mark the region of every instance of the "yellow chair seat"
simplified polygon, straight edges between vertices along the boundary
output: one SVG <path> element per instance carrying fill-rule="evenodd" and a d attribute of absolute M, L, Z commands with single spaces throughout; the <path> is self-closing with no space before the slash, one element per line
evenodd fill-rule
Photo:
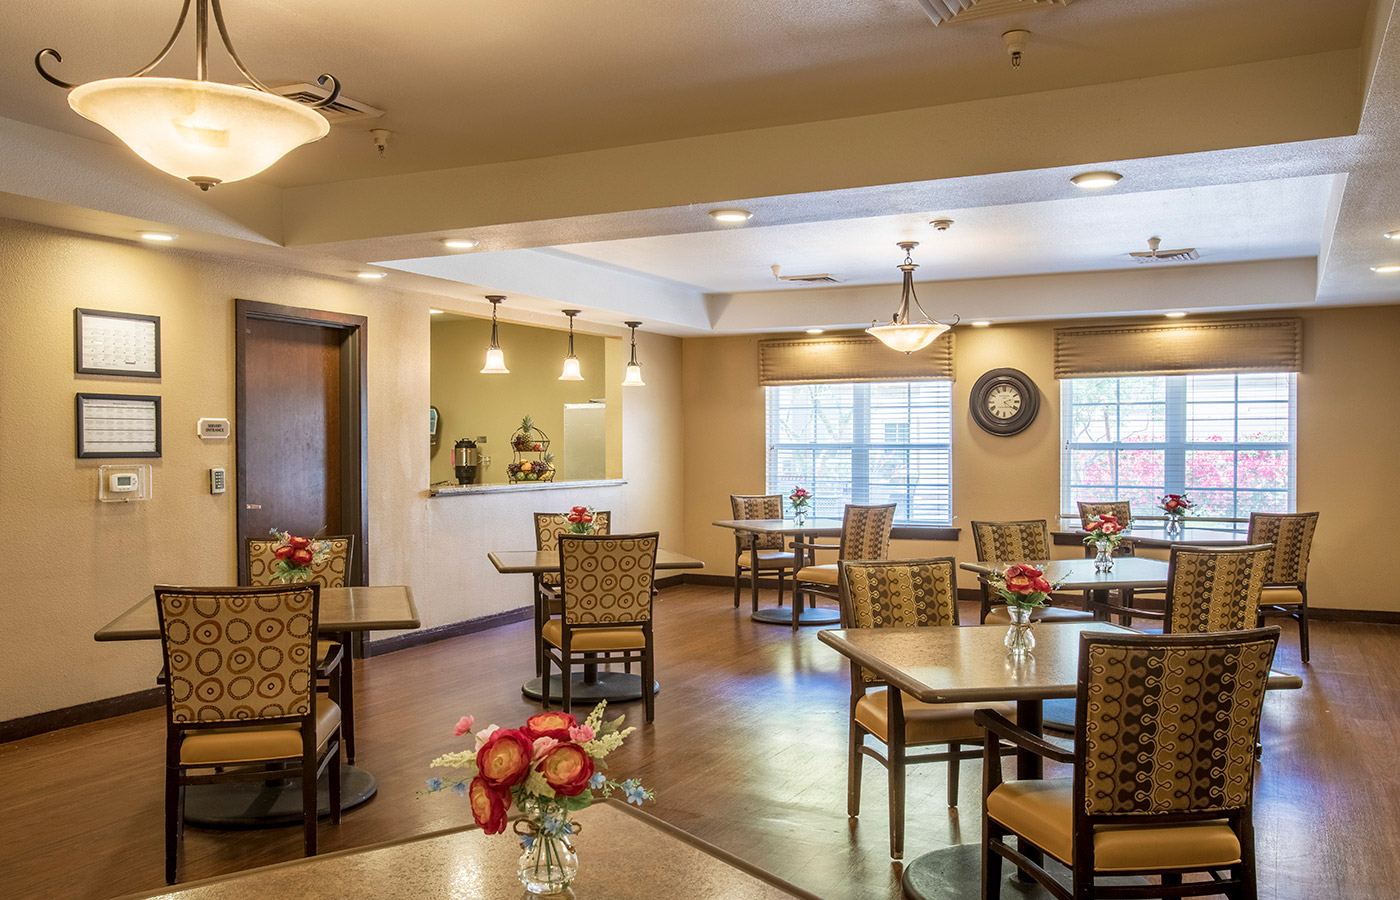
<path fill-rule="evenodd" d="M 775 549 L 768 550 L 760 549 L 758 553 L 758 568 L 763 569 L 781 569 L 795 567 L 795 558 L 792 552 Z M 744 551 L 738 555 L 738 564 L 744 568 L 753 568 L 752 557 L 754 551 Z"/>
<path fill-rule="evenodd" d="M 559 572 L 546 572 L 541 574 L 541 583 L 547 587 L 556 588 L 561 584 L 561 577 Z"/>
<path fill-rule="evenodd" d="M 1262 590 L 1259 602 L 1259 606 L 1288 605 L 1301 605 L 1304 601 L 1302 593 L 1298 588 L 1291 586 L 1265 586 Z"/>
<path fill-rule="evenodd" d="M 941 743 L 953 741 L 980 743 L 983 738 L 982 729 L 972 721 L 975 709 L 990 708 L 1007 715 L 1014 715 L 1013 705 L 1008 703 L 947 703 L 931 704 L 920 701 L 906 693 L 903 697 L 902 704 L 906 721 L 905 740 L 907 745 Z M 866 693 L 854 706 L 854 719 L 865 729 L 883 742 L 888 743 L 888 705 L 884 689 Z"/>
<path fill-rule="evenodd" d="M 292 724 L 274 726 L 218 729 L 188 733 L 180 743 L 180 763 L 185 766 L 226 765 L 264 760 L 300 757 L 302 752 L 302 741 L 298 727 Z M 316 700 L 316 736 L 318 748 L 325 745 L 341 722 L 340 706 L 319 694 Z"/>
<path fill-rule="evenodd" d="M 1088 622 L 1094 619 L 1093 613 L 1087 611 L 1060 607 L 1052 606 L 1035 610 L 1032 614 L 1032 621 L 1050 623 L 1081 622 Z M 989 611 L 984 624 L 993 625 L 1011 625 L 1011 619 L 1005 606 L 995 607 Z"/>
<path fill-rule="evenodd" d="M 571 652 L 597 652 L 617 650 L 645 649 L 645 637 L 641 626 L 623 626 L 607 628 L 579 628 L 572 631 Z M 542 627 L 542 635 L 545 641 L 558 648 L 563 649 L 562 619 L 551 619 Z"/>
<path fill-rule="evenodd" d="M 1229 866 L 1240 861 L 1241 848 L 1237 836 L 1222 819 L 1184 824 L 1144 826 L 1128 825 L 1097 826 L 1093 836 L 1096 871 L 1183 869 Z M 1072 863 L 1072 778 L 1028 780 L 1005 783 L 997 787 L 986 799 L 988 815 L 1003 826 L 1028 839 L 1065 864 Z"/>
<path fill-rule="evenodd" d="M 832 586 L 837 586 L 839 574 L 837 563 L 820 565 L 808 566 L 798 570 L 795 576 L 796 580 L 817 584 Z"/>
<path fill-rule="evenodd" d="M 318 669 L 325 663 L 329 656 L 333 655 L 340 646 L 337 642 L 325 640 L 318 640 L 316 643 L 316 656 Z"/>

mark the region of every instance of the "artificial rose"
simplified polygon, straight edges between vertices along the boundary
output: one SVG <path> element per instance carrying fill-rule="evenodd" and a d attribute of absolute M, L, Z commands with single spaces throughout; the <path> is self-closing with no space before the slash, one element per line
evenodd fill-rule
<path fill-rule="evenodd" d="M 569 728 L 568 733 L 569 739 L 579 744 L 586 744 L 594 739 L 596 735 L 592 727 L 586 724 Z"/>
<path fill-rule="evenodd" d="M 504 789 L 518 784 L 527 777 L 533 752 L 532 741 L 519 730 L 511 729 L 497 729 L 486 741 L 477 753 L 477 764 L 483 779 L 493 787 Z"/>
<path fill-rule="evenodd" d="M 311 542 L 309 539 L 301 537 L 289 536 L 287 540 L 288 545 L 295 549 L 301 549 L 309 547 Z"/>
<path fill-rule="evenodd" d="M 1041 577 L 1032 580 L 1032 587 L 1035 592 L 1049 593 L 1053 590 L 1053 586 L 1045 578 Z"/>
<path fill-rule="evenodd" d="M 484 729 L 476 734 L 476 750 L 479 752 L 482 747 L 491 737 L 496 731 L 500 730 L 498 725 L 493 724 Z"/>
<path fill-rule="evenodd" d="M 478 776 L 473 779 L 468 790 L 469 799 L 474 819 L 488 836 L 505 832 L 506 815 L 511 803 L 511 798 L 508 791 L 493 787 L 484 777 Z"/>
<path fill-rule="evenodd" d="M 1004 579 L 1007 589 L 1013 593 L 1028 594 L 1040 591 L 1048 591 L 1048 584 L 1043 577 L 1043 571 L 1031 565 L 1020 564 L 1008 567 L 1004 574 Z M 1037 587 L 1037 582 L 1047 585 L 1046 588 Z"/>
<path fill-rule="evenodd" d="M 549 737 L 561 741 L 568 741 L 570 737 L 569 730 L 578 724 L 576 718 L 567 712 L 559 711 L 549 711 L 531 716 L 521 728 L 522 733 L 532 741 L 542 737 Z"/>
<path fill-rule="evenodd" d="M 560 744 L 560 741 L 551 737 L 539 737 L 534 740 L 532 747 L 532 760 L 538 762 L 551 751 Z"/>
<path fill-rule="evenodd" d="M 288 545 L 283 545 L 276 548 L 274 552 L 275 559 L 287 559 L 293 552 L 293 548 Z"/>
<path fill-rule="evenodd" d="M 308 566 L 313 562 L 314 556 L 313 552 L 307 548 L 293 549 L 290 558 L 290 562 L 295 565 L 302 566 Z"/>
<path fill-rule="evenodd" d="M 536 768 L 543 776 L 547 784 L 560 796 L 576 796 L 588 788 L 588 783 L 594 773 L 594 761 L 578 744 L 565 743 L 557 746 L 542 759 Z"/>
<path fill-rule="evenodd" d="M 469 732 L 474 722 L 474 717 L 470 716 L 466 716 L 461 718 L 454 728 L 454 735 L 459 737 Z"/>
<path fill-rule="evenodd" d="M 570 509 L 570 512 L 576 514 L 582 514 L 586 513 L 588 508 L 584 506 L 575 506 Z"/>
<path fill-rule="evenodd" d="M 1104 534 L 1111 535 L 1119 533 L 1123 530 L 1116 517 L 1109 515 L 1100 515 L 1098 521 L 1092 526 L 1091 530 L 1102 531 Z"/>

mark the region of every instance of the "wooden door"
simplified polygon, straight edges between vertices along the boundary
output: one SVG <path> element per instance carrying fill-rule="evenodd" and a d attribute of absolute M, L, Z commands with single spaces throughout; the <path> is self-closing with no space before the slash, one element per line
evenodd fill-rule
<path fill-rule="evenodd" d="M 234 430 L 238 440 L 237 477 L 239 575 L 242 583 L 247 581 L 245 549 L 247 538 L 266 536 L 272 528 L 307 536 L 318 533 L 356 536 L 350 583 L 365 584 L 363 385 L 363 318 L 239 301 L 238 306 L 237 419 Z"/>

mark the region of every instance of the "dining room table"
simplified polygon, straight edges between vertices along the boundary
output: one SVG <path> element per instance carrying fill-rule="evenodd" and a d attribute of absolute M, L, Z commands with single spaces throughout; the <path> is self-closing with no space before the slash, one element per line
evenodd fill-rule
<path fill-rule="evenodd" d="M 1042 734 L 1042 703 L 1055 698 L 1075 698 L 1078 690 L 1078 662 L 1080 635 L 1085 632 L 1134 633 L 1129 629 L 1106 622 L 1042 623 L 1035 626 L 1037 642 L 1030 655 L 1008 654 L 1004 644 L 1006 626 L 992 625 L 827 630 L 820 633 L 818 639 L 892 687 L 927 703 L 1014 701 L 1016 724 L 1034 734 Z M 981 857 L 979 844 L 962 844 L 935 850 L 913 859 L 904 866 L 902 881 L 904 896 L 910 900 L 959 900 L 980 895 Z M 1031 751 L 1017 750 L 1017 773 L 1019 779 L 1043 778 L 1043 759 Z M 1302 688 L 1301 677 L 1271 670 L 1267 684 L 1270 690 Z M 1018 872 L 1017 898 L 1050 898 L 1041 887 L 1023 882 Z M 1038 863 L 1042 854 L 1025 845 L 1020 849 Z"/>
<path fill-rule="evenodd" d="M 1178 545 L 1216 547 L 1245 545 L 1248 540 L 1248 520 L 1235 518 L 1187 518 L 1180 529 L 1169 528 L 1164 519 L 1134 517 L 1131 527 L 1120 532 L 1123 539 L 1134 547 L 1165 549 Z M 1079 516 L 1060 517 L 1051 539 L 1055 545 L 1081 545 L 1086 534 Z"/>
<path fill-rule="evenodd" d="M 522 684 L 522 695 L 537 700 L 543 699 L 542 649 L 542 629 L 549 616 L 547 595 L 541 588 L 541 578 L 548 573 L 558 573 L 561 569 L 559 551 L 554 550 L 513 550 L 488 552 L 488 559 L 500 574 L 530 574 L 533 579 L 534 639 L 536 646 L 536 676 Z M 573 676 L 571 684 L 571 701 L 575 704 L 595 704 L 603 700 L 619 702 L 640 700 L 643 695 L 641 675 L 628 672 L 603 671 L 596 665 L 584 665 L 580 673 Z M 704 568 L 703 561 L 660 547 L 657 552 L 655 570 L 673 571 Z M 563 696 L 562 675 L 552 675 L 550 697 L 559 698 Z M 653 682 L 653 693 L 660 690 L 660 682 Z"/>
<path fill-rule="evenodd" d="M 230 782 L 186 787 L 185 822 L 206 827 L 235 829 L 276 826 L 301 822 L 303 817 L 300 779 L 291 778 L 265 782 Z M 349 647 L 352 636 L 380 630 L 412 630 L 422 626 L 410 587 L 403 585 L 321 587 L 317 636 Z M 151 593 L 95 632 L 94 639 L 99 642 L 161 640 L 161 631 L 155 595 Z M 342 809 L 349 809 L 368 801 L 377 791 L 378 781 L 371 772 L 355 764 L 349 755 L 341 767 Z M 346 668 L 346 688 L 340 693 L 345 719 L 353 720 L 353 664 L 348 652 L 340 664 Z M 329 813 L 328 790 L 323 776 L 318 799 L 321 816 Z"/>
<path fill-rule="evenodd" d="M 422 900 L 426 898 L 481 900 L 528 897 L 516 873 L 522 845 L 514 834 L 488 835 L 474 825 L 275 864 L 144 894 L 144 900 L 261 900 L 265 898 L 336 898 L 340 900 Z M 723 898 L 729 900 L 819 900 L 817 896 L 616 798 L 598 802 L 571 817 L 581 828 L 570 840 L 579 858 L 578 875 L 569 890 L 552 896 L 586 900 L 653 900 L 657 898 Z M 445 796 L 425 802 L 454 802 Z"/>
<path fill-rule="evenodd" d="M 837 518 L 806 517 L 801 522 L 794 518 L 772 519 L 734 519 L 713 521 L 712 525 L 731 530 L 749 540 L 749 548 L 756 558 L 760 537 L 777 534 L 787 537 L 806 538 L 840 536 L 844 520 Z M 797 603 L 795 591 L 792 607 L 775 606 L 759 607 L 759 570 L 751 567 L 750 582 L 752 601 L 751 620 L 760 623 L 786 625 L 829 625 L 839 623 L 839 610 Z M 808 549 L 801 552 L 804 557 L 794 560 L 794 573 L 805 565 L 815 564 L 815 552 Z"/>

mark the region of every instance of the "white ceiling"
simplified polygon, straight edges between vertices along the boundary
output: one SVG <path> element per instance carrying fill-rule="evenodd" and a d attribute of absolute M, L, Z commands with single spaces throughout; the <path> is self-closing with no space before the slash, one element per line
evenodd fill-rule
<path fill-rule="evenodd" d="M 810 286 L 776 281 L 770 268 L 777 263 L 785 275 L 829 273 L 847 285 L 897 282 L 902 253 L 895 243 L 909 239 L 921 242 L 914 252 L 918 281 L 931 281 L 1138 268 L 1128 252 L 1146 250 L 1149 236 L 1161 236 L 1163 250 L 1196 246 L 1200 260 L 1152 265 L 1201 266 L 1216 263 L 1318 256 L 1329 202 L 1345 181 L 1339 176 L 1325 175 L 1137 193 L 1118 192 L 1118 187 L 1071 199 L 765 227 L 757 223 L 704 232 L 558 246 L 552 252 L 690 286 L 705 293 L 814 289 Z M 944 233 L 929 227 L 933 218 L 952 218 L 956 224 Z"/>

